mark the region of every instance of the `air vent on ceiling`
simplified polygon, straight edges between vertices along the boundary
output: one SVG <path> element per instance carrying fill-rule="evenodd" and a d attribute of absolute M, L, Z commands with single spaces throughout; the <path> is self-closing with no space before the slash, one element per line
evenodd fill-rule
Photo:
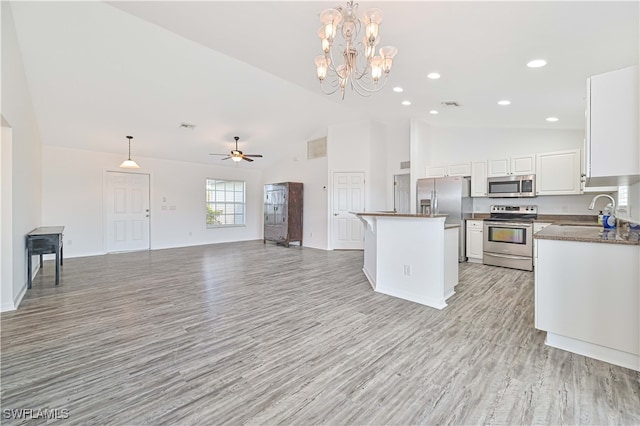
<path fill-rule="evenodd" d="M 307 158 L 310 159 L 326 157 L 327 153 L 327 138 L 323 137 L 318 139 L 312 140 L 307 142 Z"/>
<path fill-rule="evenodd" d="M 459 107 L 461 106 L 458 102 L 454 101 L 445 101 L 441 102 L 441 104 L 447 107 Z"/>
<path fill-rule="evenodd" d="M 181 123 L 179 127 L 182 128 L 186 129 L 190 129 L 193 130 L 196 126 L 195 124 Z"/>
<path fill-rule="evenodd" d="M 403 161 L 405 162 L 400 162 L 400 169 L 409 169 L 410 167 L 410 161 Z"/>

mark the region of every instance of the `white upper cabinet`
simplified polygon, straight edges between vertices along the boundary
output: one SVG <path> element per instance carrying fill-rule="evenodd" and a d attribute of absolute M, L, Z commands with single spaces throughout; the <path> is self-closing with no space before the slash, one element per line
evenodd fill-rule
<path fill-rule="evenodd" d="M 445 177 L 452 176 L 471 176 L 471 168 L 470 163 L 462 163 L 458 164 L 446 166 L 428 166 L 426 169 L 426 177 L 429 178 Z"/>
<path fill-rule="evenodd" d="M 516 175 L 521 175 L 536 174 L 536 155 L 527 155 L 525 156 L 511 157 L 511 174 Z"/>
<path fill-rule="evenodd" d="M 504 158 L 505 159 L 490 160 L 487 162 L 488 166 L 487 175 L 488 177 L 507 176 L 510 171 L 510 159 Z"/>
<path fill-rule="evenodd" d="M 471 197 L 487 197 L 487 161 L 477 161 L 471 163 Z"/>
<path fill-rule="evenodd" d="M 638 66 L 634 66 L 594 76 L 588 79 L 587 126 L 585 145 L 585 172 L 587 176 L 587 185 L 614 185 L 618 183 L 617 177 L 635 176 L 640 175 L 639 149 L 639 99 Z"/>
<path fill-rule="evenodd" d="M 446 176 L 447 169 L 446 166 L 429 166 L 426 168 L 426 172 L 425 177 L 428 178 L 433 178 L 442 177 Z"/>
<path fill-rule="evenodd" d="M 490 160 L 487 162 L 488 166 L 487 177 L 496 177 L 512 175 L 518 175 L 535 174 L 535 168 L 536 164 L 535 159 L 535 155 L 527 155 L 523 156 L 519 156 L 508 158 Z"/>
<path fill-rule="evenodd" d="M 537 154 L 536 159 L 536 195 L 560 195 L 581 194 L 581 160 L 580 149 Z"/>

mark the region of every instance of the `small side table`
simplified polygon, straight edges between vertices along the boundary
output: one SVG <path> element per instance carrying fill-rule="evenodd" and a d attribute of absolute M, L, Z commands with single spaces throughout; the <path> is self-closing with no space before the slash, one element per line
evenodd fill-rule
<path fill-rule="evenodd" d="M 55 253 L 56 267 L 56 275 L 55 286 L 59 285 L 59 281 L 60 267 L 63 263 L 63 234 L 64 226 L 51 226 L 47 227 L 39 227 L 27 234 L 26 239 L 28 266 L 27 276 L 28 278 L 28 289 L 32 288 L 32 255 L 40 255 L 40 267 L 43 268 L 43 254 L 51 254 Z"/>

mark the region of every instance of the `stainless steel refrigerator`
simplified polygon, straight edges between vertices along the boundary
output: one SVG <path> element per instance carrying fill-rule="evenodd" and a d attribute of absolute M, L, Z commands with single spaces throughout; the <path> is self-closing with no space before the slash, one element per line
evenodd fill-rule
<path fill-rule="evenodd" d="M 417 180 L 417 213 L 430 214 L 434 208 L 438 208 L 435 213 L 447 215 L 445 222 L 447 224 L 460 224 L 459 239 L 459 262 L 464 262 L 466 259 L 466 249 L 465 245 L 466 237 L 466 224 L 465 219 L 471 218 L 473 210 L 472 199 L 470 196 L 470 177 L 446 177 L 442 178 L 426 178 Z M 435 191 L 436 198 L 432 199 Z M 433 204 L 437 202 L 437 207 Z"/>

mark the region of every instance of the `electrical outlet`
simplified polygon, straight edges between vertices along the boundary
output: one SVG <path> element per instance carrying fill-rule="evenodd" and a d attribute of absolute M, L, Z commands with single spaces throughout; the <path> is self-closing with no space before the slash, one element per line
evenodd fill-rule
<path fill-rule="evenodd" d="M 404 265 L 404 275 L 407 276 L 411 276 L 411 269 L 410 265 Z"/>

